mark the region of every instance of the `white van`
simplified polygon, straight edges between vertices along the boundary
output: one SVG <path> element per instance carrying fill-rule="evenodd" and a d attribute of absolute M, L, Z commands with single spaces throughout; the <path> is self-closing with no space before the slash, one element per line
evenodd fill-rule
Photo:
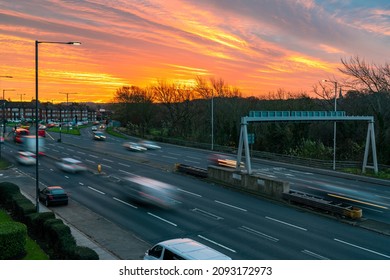
<path fill-rule="evenodd" d="M 194 240 L 187 238 L 180 238 L 168 240 L 158 243 L 150 249 L 145 253 L 144 260 L 231 260 L 231 258 L 226 255 L 211 248 Z"/>

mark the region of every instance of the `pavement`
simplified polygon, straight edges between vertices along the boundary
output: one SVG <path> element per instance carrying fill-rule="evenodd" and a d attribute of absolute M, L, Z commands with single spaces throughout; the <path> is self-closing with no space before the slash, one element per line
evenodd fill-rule
<path fill-rule="evenodd" d="M 69 226 L 76 241 L 77 245 L 91 248 L 98 254 L 100 260 L 142 260 L 146 250 L 152 246 L 133 233 L 123 229 L 73 200 L 70 199 L 68 206 L 59 206 L 47 208 L 42 204 L 40 204 L 40 212 L 51 211 L 60 219 Z M 19 186 L 21 193 L 35 204 L 35 179 L 27 175 L 20 172 L 15 168 L 0 170 L 0 182 L 10 182 Z"/>

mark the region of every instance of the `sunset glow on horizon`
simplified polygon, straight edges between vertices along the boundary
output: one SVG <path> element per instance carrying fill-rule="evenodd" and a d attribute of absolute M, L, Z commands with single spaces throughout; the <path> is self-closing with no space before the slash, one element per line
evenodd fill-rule
<path fill-rule="evenodd" d="M 244 96 L 266 96 L 281 89 L 295 94 L 304 93 L 310 95 L 314 85 L 324 79 L 341 79 L 341 59 L 358 56 L 370 63 L 386 64 L 390 39 L 390 5 L 388 1 L 280 0 L 237 1 L 233 0 L 116 0 L 74 0 L 70 1 L 54 0 L 0 0 L 0 38 L 1 46 L 0 89 L 15 89 L 5 93 L 5 98 L 18 102 L 23 94 L 23 101 L 35 99 L 35 40 L 46 42 L 81 41 L 81 46 L 61 44 L 39 44 L 39 99 L 43 102 L 66 102 L 66 96 L 60 92 L 76 93 L 69 96 L 69 102 L 111 102 L 118 88 L 132 85 L 142 87 L 152 86 L 159 80 L 180 84 L 192 85 L 198 77 L 223 79 L 228 85 L 238 88 Z"/>

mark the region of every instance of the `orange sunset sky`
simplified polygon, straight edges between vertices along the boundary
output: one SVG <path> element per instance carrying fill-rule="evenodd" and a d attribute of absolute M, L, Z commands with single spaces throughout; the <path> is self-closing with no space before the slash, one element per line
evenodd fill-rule
<path fill-rule="evenodd" d="M 106 102 L 111 101 L 117 89 L 125 85 L 150 86 L 160 80 L 191 85 L 197 76 L 220 78 L 230 85 L 239 88 L 245 96 L 265 96 L 280 89 L 291 92 L 311 94 L 313 86 L 323 79 L 340 79 L 341 58 L 359 57 L 370 63 L 384 64 L 388 58 L 390 43 L 390 5 L 388 0 L 366 1 L 352 0 L 200 0 L 31 0 L 0 0 L 0 86 L 7 99 L 29 101 L 35 97 L 35 40 L 60 42 L 81 41 L 81 46 L 57 44 L 39 44 L 39 101 L 65 102 L 67 92 L 70 102 Z"/>

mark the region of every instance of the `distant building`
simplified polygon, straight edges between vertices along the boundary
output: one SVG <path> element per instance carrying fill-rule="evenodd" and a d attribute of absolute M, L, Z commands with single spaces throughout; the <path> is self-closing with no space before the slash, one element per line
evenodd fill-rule
<path fill-rule="evenodd" d="M 38 107 L 38 120 L 46 122 L 80 122 L 85 121 L 92 122 L 97 120 L 97 112 L 95 109 L 91 109 L 85 104 L 55 104 L 48 102 L 43 103 L 39 102 Z M 16 102 L 4 100 L 1 100 L 2 107 L 1 118 L 10 121 L 19 121 L 23 120 L 30 121 L 35 120 L 35 100 L 28 102 Z"/>

